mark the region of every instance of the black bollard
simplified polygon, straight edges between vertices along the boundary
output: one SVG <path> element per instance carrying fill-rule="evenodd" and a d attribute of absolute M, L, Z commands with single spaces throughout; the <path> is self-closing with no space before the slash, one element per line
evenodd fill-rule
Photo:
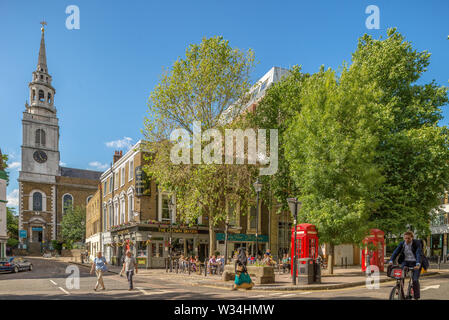
<path fill-rule="evenodd" d="M 189 261 L 188 261 L 188 273 L 190 276 L 191 270 L 190 271 L 191 266 L 191 262 Z"/>
<path fill-rule="evenodd" d="M 347 258 L 346 256 L 345 259 L 345 269 L 348 267 Z"/>
<path fill-rule="evenodd" d="M 168 272 L 169 267 L 168 269 L 169 262 L 168 264 L 168 258 L 165 258 L 165 262 L 166 272 L 167 274 Z"/>
<path fill-rule="evenodd" d="M 178 273 L 179 269 L 179 262 L 177 261 L 175 261 L 176 265 L 176 273 Z"/>
<path fill-rule="evenodd" d="M 207 257 L 204 262 L 204 264 L 205 274 L 204 274 L 206 278 L 207 276 Z"/>

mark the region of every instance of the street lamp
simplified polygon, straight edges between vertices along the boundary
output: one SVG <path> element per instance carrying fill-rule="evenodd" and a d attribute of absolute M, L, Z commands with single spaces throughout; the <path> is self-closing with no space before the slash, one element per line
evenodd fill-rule
<path fill-rule="evenodd" d="M 256 183 L 255 181 L 253 185 L 255 190 L 257 194 L 256 213 L 256 255 L 255 259 L 257 262 L 258 250 L 258 226 L 259 208 L 259 195 L 262 189 L 262 184 L 259 180 L 259 178 L 257 178 Z"/>
<path fill-rule="evenodd" d="M 172 200 L 171 198 L 168 204 L 170 215 L 170 226 L 169 245 L 169 252 L 170 268 L 170 272 L 172 272 L 172 217 L 175 205 L 174 204 Z"/>
<path fill-rule="evenodd" d="M 294 239 L 293 258 L 292 256 L 293 262 L 293 267 L 292 284 L 296 286 L 297 269 L 296 258 L 297 228 L 297 216 L 298 212 L 301 208 L 302 202 L 298 201 L 297 198 L 288 198 L 287 200 L 289 208 L 294 218 Z"/>
<path fill-rule="evenodd" d="M 224 261 L 225 266 L 227 264 L 228 254 L 228 236 L 229 218 L 229 214 L 228 214 L 225 221 L 225 252 L 224 257 L 225 263 Z"/>

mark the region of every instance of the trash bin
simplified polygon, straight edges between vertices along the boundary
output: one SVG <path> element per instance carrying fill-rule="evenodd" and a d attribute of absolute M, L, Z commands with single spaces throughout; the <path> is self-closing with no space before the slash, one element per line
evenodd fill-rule
<path fill-rule="evenodd" d="M 315 260 L 314 263 L 314 283 L 321 283 L 321 269 L 320 262 L 317 260 Z"/>
<path fill-rule="evenodd" d="M 314 283 L 314 262 L 312 258 L 302 258 L 298 260 L 298 266 L 297 264 L 298 272 L 298 284 L 310 284 Z"/>

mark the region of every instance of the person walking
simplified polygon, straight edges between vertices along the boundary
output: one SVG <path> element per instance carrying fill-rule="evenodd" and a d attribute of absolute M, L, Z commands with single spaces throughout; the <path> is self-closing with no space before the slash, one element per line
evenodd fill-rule
<path fill-rule="evenodd" d="M 133 257 L 131 251 L 128 250 L 126 253 L 126 257 L 125 257 L 121 273 L 126 272 L 127 280 L 128 278 L 129 287 L 129 291 L 133 290 L 133 280 L 134 270 L 137 275 L 138 271 L 137 264 L 135 257 Z"/>
<path fill-rule="evenodd" d="M 107 264 L 105 258 L 103 257 L 101 252 L 98 252 L 96 257 L 93 261 L 90 273 L 93 274 L 93 273 L 95 269 L 97 280 L 97 282 L 95 286 L 94 291 L 96 291 L 100 285 L 102 288 L 102 290 L 106 290 L 105 289 L 103 278 L 103 274 L 107 271 Z"/>

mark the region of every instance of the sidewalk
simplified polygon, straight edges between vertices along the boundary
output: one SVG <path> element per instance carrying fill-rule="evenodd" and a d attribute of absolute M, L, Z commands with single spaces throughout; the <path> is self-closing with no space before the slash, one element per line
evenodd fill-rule
<path fill-rule="evenodd" d="M 328 275 L 324 270 L 322 275 L 321 284 L 299 285 L 293 286 L 290 274 L 279 274 L 275 271 L 275 283 L 271 284 L 255 285 L 253 290 L 276 291 L 318 290 L 328 290 L 352 287 L 365 286 L 367 281 L 367 276 L 361 270 L 360 266 L 347 268 L 335 267 L 333 275 Z M 204 276 L 204 274 L 199 275 L 195 273 L 184 273 L 168 272 L 164 269 L 139 269 L 138 275 L 149 280 L 153 277 L 160 279 L 170 281 L 176 280 L 176 281 L 187 285 L 215 287 L 231 289 L 233 285 L 233 281 L 223 281 L 220 275 L 210 275 Z M 422 277 L 433 276 L 449 272 L 449 264 L 441 264 L 439 271 L 437 265 L 431 264 L 429 270 L 420 276 Z M 90 267 L 90 264 L 84 264 L 68 260 L 71 258 L 51 258 L 60 261 Z M 382 283 L 395 280 L 386 276 L 386 272 L 381 272 L 379 283 Z M 112 273 L 119 274 L 121 269 L 120 267 L 108 265 L 108 271 Z"/>

